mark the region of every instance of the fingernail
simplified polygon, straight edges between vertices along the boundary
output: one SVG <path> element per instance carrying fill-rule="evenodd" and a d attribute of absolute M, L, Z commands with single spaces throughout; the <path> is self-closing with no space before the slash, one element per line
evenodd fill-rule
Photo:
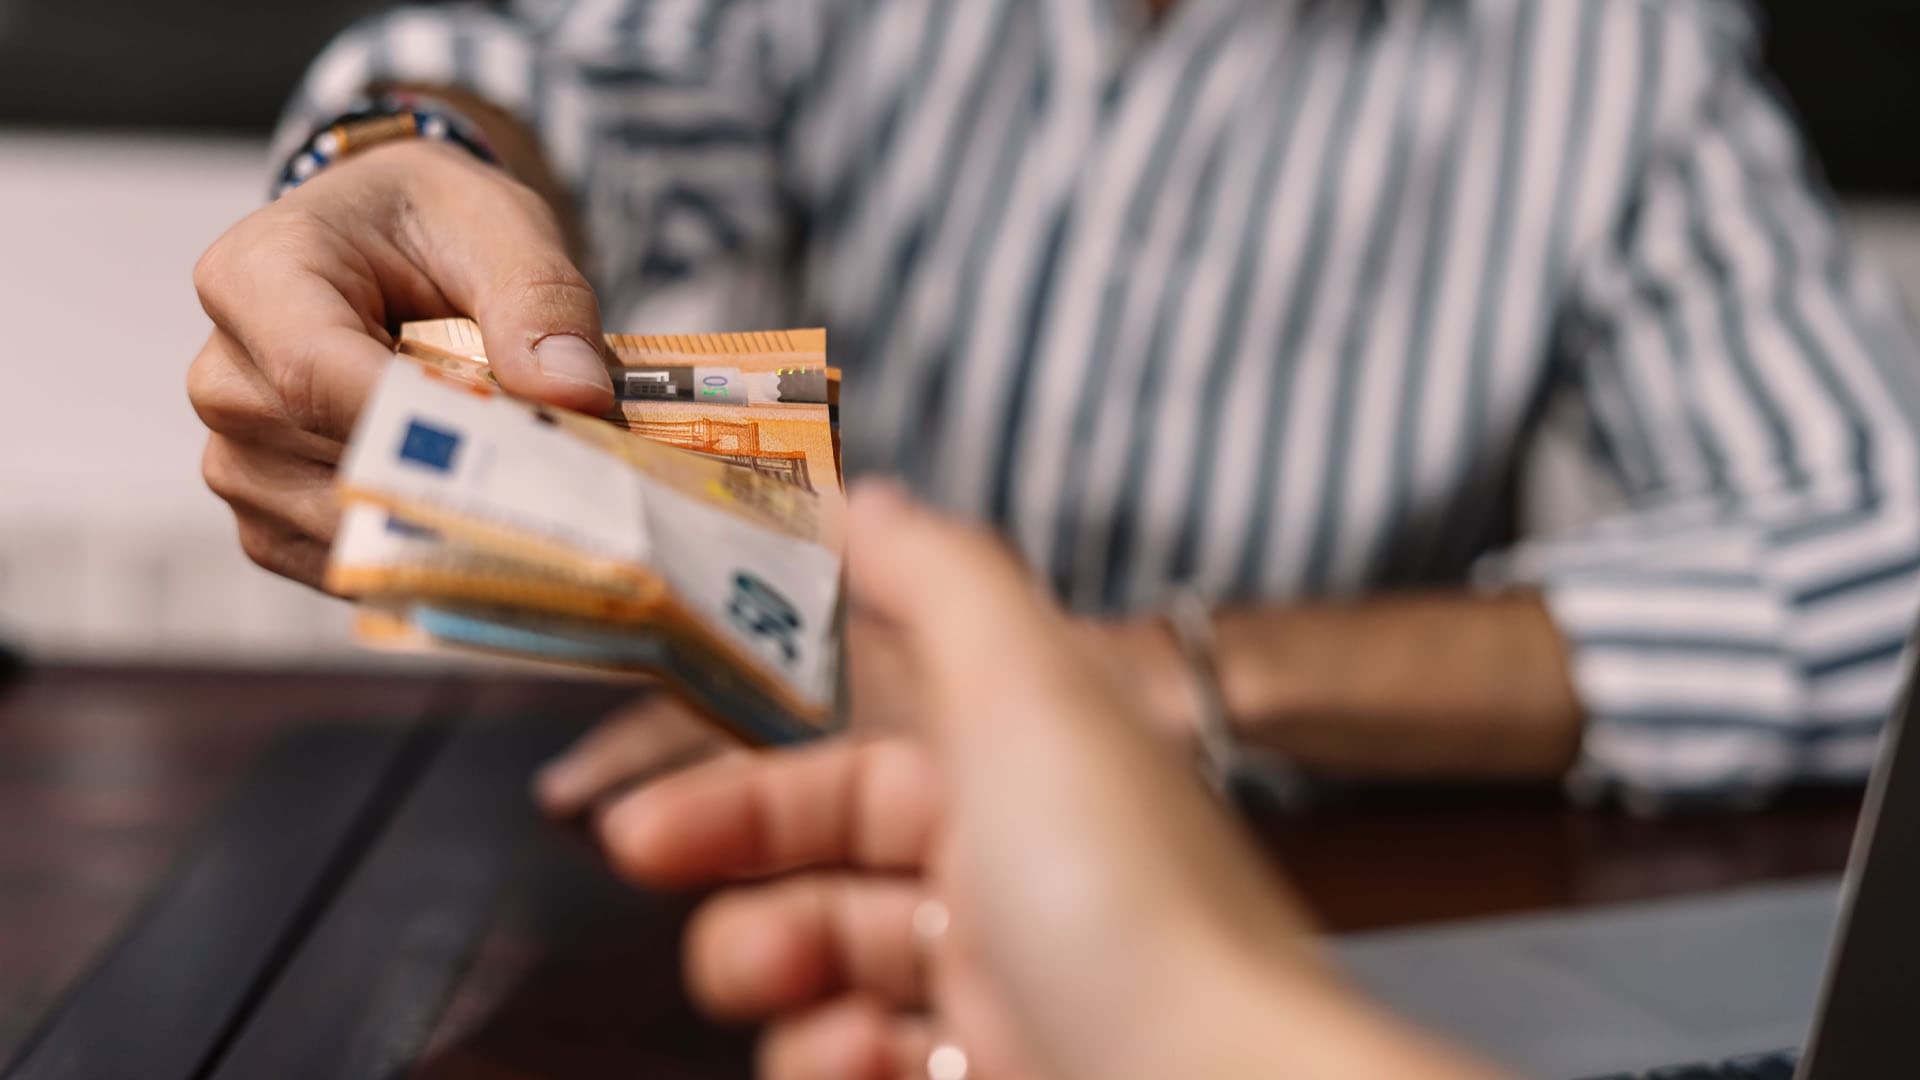
<path fill-rule="evenodd" d="M 570 334 L 555 334 L 538 341 L 533 351 L 538 366 L 543 375 L 554 380 L 588 386 L 600 390 L 612 392 L 612 382 L 604 360 L 596 348 L 581 337 Z"/>

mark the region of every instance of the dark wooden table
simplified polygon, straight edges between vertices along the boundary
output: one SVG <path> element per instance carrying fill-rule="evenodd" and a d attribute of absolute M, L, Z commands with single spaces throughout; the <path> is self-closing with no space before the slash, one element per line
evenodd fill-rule
<path fill-rule="evenodd" d="M 519 715 L 522 723 L 551 723 L 561 739 L 622 700 L 621 688 L 520 678 L 433 678 L 361 673 L 54 668 L 35 670 L 0 696 L 0 1064 L 14 1057 L 150 897 L 227 793 L 277 737 L 311 722 L 410 725 L 451 698 L 462 709 Z M 1852 792 L 1807 793 L 1761 813 L 1648 821 L 1567 807 L 1549 791 L 1373 793 L 1346 797 L 1302 819 L 1260 823 L 1260 832 L 1327 928 L 1348 931 L 1525 911 L 1565 910 L 1834 872 L 1844 864 L 1858 801 Z M 675 931 L 686 901 L 636 896 L 601 871 L 587 838 L 558 826 L 538 826 L 462 955 L 451 990 L 420 1006 L 431 1019 L 413 1075 L 433 1077 L 609 1076 L 697 1077 L 740 1073 L 749 1035 L 706 1028 L 689 1014 L 680 995 Z"/>

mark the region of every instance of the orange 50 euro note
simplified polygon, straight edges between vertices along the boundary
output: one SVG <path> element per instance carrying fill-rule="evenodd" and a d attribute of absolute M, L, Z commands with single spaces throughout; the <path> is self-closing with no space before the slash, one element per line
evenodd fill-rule
<path fill-rule="evenodd" d="M 753 743 L 784 743 L 812 737 L 838 725 L 840 689 L 842 494 L 834 421 L 839 376 L 824 362 L 824 336 L 817 331 L 665 338 L 611 337 L 621 398 L 612 417 L 593 419 L 514 398 L 494 385 L 470 323 L 409 324 L 398 352 L 357 426 L 339 473 L 344 516 L 328 570 L 328 587 L 368 606 L 362 632 L 372 641 L 451 646 L 606 671 L 655 673 L 699 711 Z"/>

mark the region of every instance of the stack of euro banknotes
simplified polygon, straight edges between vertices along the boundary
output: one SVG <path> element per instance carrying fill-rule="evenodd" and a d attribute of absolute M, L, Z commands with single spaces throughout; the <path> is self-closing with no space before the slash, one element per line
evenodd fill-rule
<path fill-rule="evenodd" d="M 477 327 L 461 319 L 406 324 L 391 363 L 359 421 L 338 474 L 344 516 L 328 569 L 328 588 L 359 603 L 361 638 L 380 647 L 471 650 L 601 672 L 653 674 L 702 714 L 756 745 L 799 741 L 836 725 L 840 714 L 844 505 L 837 422 L 839 372 L 827 365 L 823 331 L 678 336 L 608 336 L 616 404 L 606 417 L 590 417 L 512 397 L 494 380 Z"/>

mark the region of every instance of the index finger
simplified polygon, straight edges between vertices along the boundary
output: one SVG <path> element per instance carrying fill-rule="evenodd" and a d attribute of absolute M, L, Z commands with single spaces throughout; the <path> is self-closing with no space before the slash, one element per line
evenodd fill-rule
<path fill-rule="evenodd" d="M 269 258 L 258 252 L 218 255 L 211 251 L 196 270 L 202 304 L 217 327 L 239 342 L 248 358 L 266 379 L 295 425 L 317 435 L 344 442 L 391 356 L 390 344 L 374 313 L 363 313 L 355 303 L 380 308 L 377 286 L 369 280 L 363 288 L 367 295 L 350 298 L 341 287 L 295 258 Z"/>
<path fill-rule="evenodd" d="M 638 883 L 655 887 L 680 888 L 775 874 L 805 867 L 848 866 L 874 870 L 911 871 L 923 865 L 937 809 L 933 774 L 919 746 L 902 737 L 867 742 L 835 741 L 801 751 L 731 756 L 662 779 L 615 802 L 600 820 L 600 836 L 617 871 Z"/>

